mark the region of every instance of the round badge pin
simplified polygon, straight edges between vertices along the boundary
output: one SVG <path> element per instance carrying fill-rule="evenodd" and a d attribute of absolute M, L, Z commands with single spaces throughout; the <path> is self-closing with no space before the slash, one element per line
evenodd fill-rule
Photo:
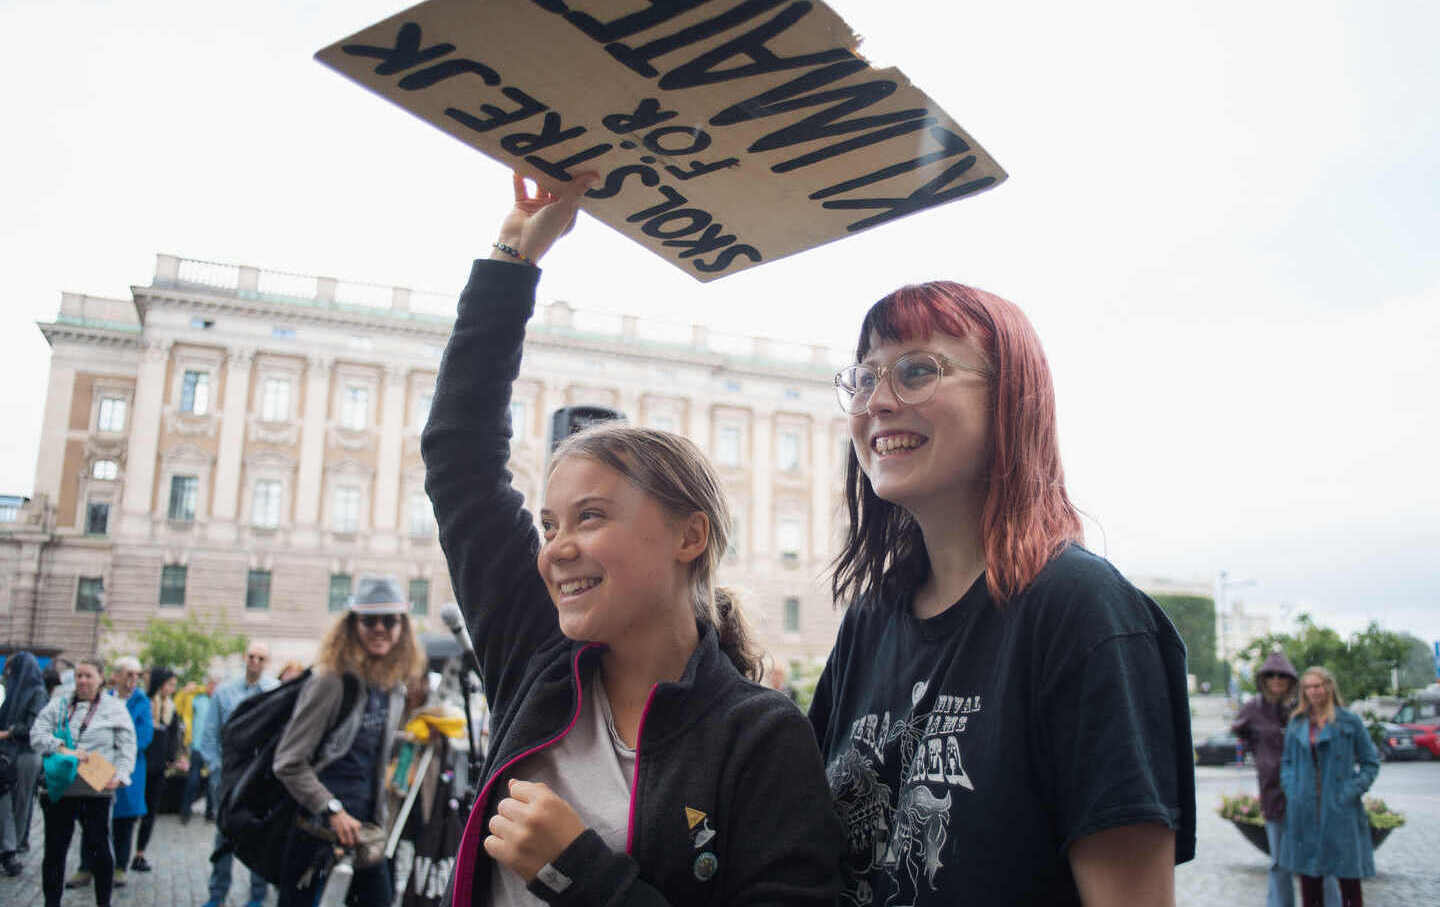
<path fill-rule="evenodd" d="M 713 877 L 718 870 L 718 858 L 712 853 L 707 851 L 700 854 L 694 862 L 693 871 L 696 878 L 701 881 L 707 881 Z"/>

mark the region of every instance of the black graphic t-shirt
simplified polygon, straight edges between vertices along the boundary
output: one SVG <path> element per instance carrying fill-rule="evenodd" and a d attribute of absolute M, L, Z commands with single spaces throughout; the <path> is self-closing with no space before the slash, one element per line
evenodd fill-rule
<path fill-rule="evenodd" d="M 350 750 L 318 773 L 318 779 L 344 807 L 349 814 L 363 822 L 373 821 L 375 812 L 375 773 L 384 769 L 379 759 L 384 737 L 389 701 L 388 693 L 369 687 L 361 723 Z"/>
<path fill-rule="evenodd" d="M 1195 834 L 1194 783 L 1184 645 L 1163 611 L 1104 560 L 1074 545 L 1053 560 L 1023 593 L 998 610 L 981 578 L 957 604 L 930 620 L 912 614 L 913 589 L 848 611 L 809 711 L 847 837 L 846 883 L 841 902 L 850 906 L 1080 904 L 1066 852 L 1073 841 L 1111 827 L 1160 822 L 1176 830 L 1177 863 L 1193 858 Z"/>

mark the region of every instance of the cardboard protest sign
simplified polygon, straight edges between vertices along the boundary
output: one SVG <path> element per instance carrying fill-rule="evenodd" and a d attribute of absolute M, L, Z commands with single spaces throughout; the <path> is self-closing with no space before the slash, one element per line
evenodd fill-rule
<path fill-rule="evenodd" d="M 584 209 L 702 281 L 738 272 L 993 187 L 1006 177 L 994 160 L 897 69 L 874 70 L 855 50 L 858 41 L 845 22 L 822 2 L 788 0 L 429 0 L 324 49 L 317 59 L 462 141 L 553 189 L 587 170 L 604 178 L 587 192 Z"/>

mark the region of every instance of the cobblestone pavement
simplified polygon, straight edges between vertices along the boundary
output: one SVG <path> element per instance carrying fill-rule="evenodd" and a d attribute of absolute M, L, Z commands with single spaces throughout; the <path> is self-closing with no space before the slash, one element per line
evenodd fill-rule
<path fill-rule="evenodd" d="M 1374 907 L 1431 907 L 1440 901 L 1440 803 L 1440 763 L 1434 762 L 1385 763 L 1370 794 L 1384 799 L 1391 809 L 1406 813 L 1407 824 L 1393 832 L 1375 854 L 1377 876 L 1364 882 L 1365 903 Z M 1250 767 L 1198 767 L 1197 771 L 1197 859 L 1176 869 L 1178 905 L 1263 905 L 1267 880 L 1268 858 L 1251 844 L 1228 822 L 1217 815 L 1221 794 L 1257 793 L 1254 769 Z"/>
<path fill-rule="evenodd" d="M 197 814 L 188 825 L 182 825 L 176 815 L 158 816 L 146 855 L 154 870 L 148 873 L 128 872 L 126 886 L 114 890 L 111 907 L 200 907 L 208 898 L 209 860 L 215 829 L 213 823 L 205 821 Z M 0 874 L 0 904 L 4 907 L 40 907 L 44 904 L 41 886 L 41 865 L 44 839 L 43 818 L 37 802 L 30 837 L 30 850 L 21 856 L 25 871 L 15 879 Z M 227 905 L 241 907 L 248 896 L 249 872 L 237 863 Z M 80 889 L 65 890 L 61 907 L 95 907 L 93 886 Z M 77 825 L 67 863 L 67 879 L 78 866 L 79 830 Z M 267 899 L 269 907 L 276 903 L 273 887 Z"/>
<path fill-rule="evenodd" d="M 1373 907 L 1432 907 L 1440 902 L 1440 774 L 1440 762 L 1384 764 L 1372 793 L 1407 815 L 1407 825 L 1395 831 L 1376 853 L 1377 877 L 1365 883 L 1365 902 Z M 1268 859 L 1216 813 L 1221 794 L 1255 792 L 1256 784 L 1253 768 L 1197 768 L 1198 852 L 1195 860 L 1176 869 L 1177 902 L 1184 907 L 1220 904 L 1232 907 L 1263 904 Z M 206 898 L 214 827 L 198 817 L 182 826 L 175 815 L 161 815 L 158 820 L 147 856 L 156 868 L 151 873 L 128 873 L 128 885 L 115 891 L 113 907 L 199 907 Z M 24 874 L 14 879 L 0 875 L 0 906 L 37 907 L 44 903 L 39 879 L 44 827 L 38 807 L 31 833 L 31 850 L 23 856 Z M 248 872 L 237 866 L 228 905 L 241 907 L 248 892 Z M 93 889 L 66 890 L 61 907 L 89 907 L 94 904 Z M 78 862 L 78 828 L 67 868 L 67 878 Z M 266 903 L 273 907 L 275 900 L 273 889 Z"/>

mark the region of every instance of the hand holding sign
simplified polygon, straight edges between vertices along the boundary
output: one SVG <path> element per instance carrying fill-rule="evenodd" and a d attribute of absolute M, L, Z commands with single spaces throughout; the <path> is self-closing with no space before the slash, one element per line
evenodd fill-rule
<path fill-rule="evenodd" d="M 603 175 L 585 198 L 586 211 L 701 281 L 715 279 L 986 190 L 1006 178 L 1003 169 L 951 118 L 897 69 L 876 69 L 858 53 L 855 32 L 821 0 L 669 0 L 627 4 L 611 0 L 428 0 L 319 51 L 320 61 L 453 136 L 557 192 L 589 169 Z M 957 65 L 957 77 L 978 77 Z"/>
<path fill-rule="evenodd" d="M 552 193 L 538 186 L 533 197 L 530 193 L 523 175 L 516 171 L 513 176 L 515 205 L 502 222 L 497 245 L 503 245 L 515 250 L 532 263 L 537 263 L 558 239 L 570 231 L 575 223 L 581 194 L 599 177 L 595 173 L 580 174 L 571 182 L 563 185 L 559 193 Z M 497 248 L 491 258 L 514 261 L 514 257 Z"/>

